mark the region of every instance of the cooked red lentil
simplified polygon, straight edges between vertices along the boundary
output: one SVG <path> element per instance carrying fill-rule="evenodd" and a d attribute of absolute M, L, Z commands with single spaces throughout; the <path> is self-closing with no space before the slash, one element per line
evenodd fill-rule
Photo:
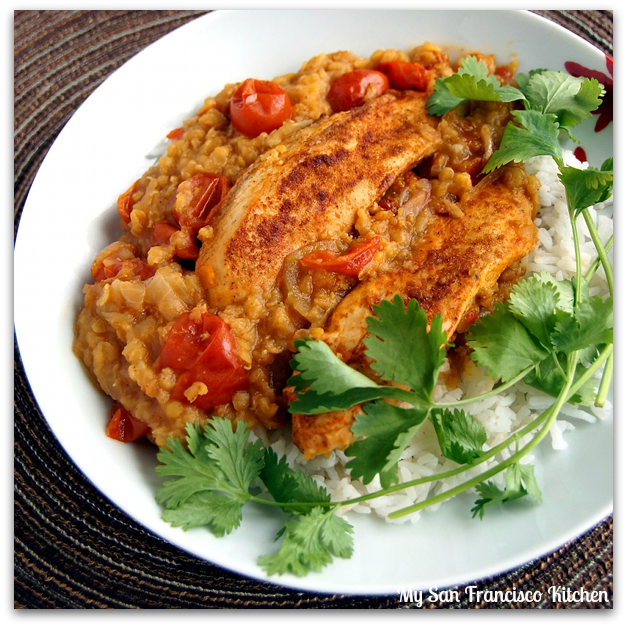
<path fill-rule="evenodd" d="M 437 78 L 452 74 L 456 67 L 441 49 L 428 43 L 407 52 L 386 49 L 364 59 L 349 52 L 319 55 L 303 64 L 298 72 L 275 78 L 272 82 L 252 80 L 228 85 L 216 96 L 207 98 L 197 114 L 170 133 L 168 151 L 117 201 L 123 235 L 97 255 L 91 270 L 95 281 L 84 286 L 84 307 L 77 318 L 74 350 L 103 391 L 116 402 L 112 415 L 120 429 L 109 428 L 110 436 L 126 440 L 146 434 L 159 446 L 170 436 L 184 437 L 186 423 L 217 415 L 277 429 L 289 420 L 284 392 L 294 340 L 306 334 L 323 338 L 326 320 L 343 298 L 361 282 L 385 274 L 392 266 L 402 264 L 432 216 L 461 217 L 460 201 L 478 180 L 479 173 L 499 141 L 510 114 L 510 104 L 494 103 L 453 111 L 439 119 L 418 119 L 424 156 L 385 183 L 374 201 L 351 208 L 349 221 L 337 232 L 301 238 L 292 249 L 281 248 L 280 271 L 262 285 L 251 278 L 218 299 L 216 271 L 202 257 L 219 236 L 215 225 L 225 227 L 224 208 L 232 201 L 237 183 L 264 161 L 280 169 L 303 140 L 334 120 L 367 115 L 368 107 L 387 97 L 392 107 L 422 96 L 389 96 L 409 91 L 429 95 Z M 482 293 L 478 306 L 487 304 L 495 293 L 502 297 L 516 271 L 510 271 L 491 293 Z M 515 67 L 497 68 L 494 57 L 479 55 L 504 83 L 512 78 Z M 272 223 L 259 241 L 271 247 L 275 233 Z"/>

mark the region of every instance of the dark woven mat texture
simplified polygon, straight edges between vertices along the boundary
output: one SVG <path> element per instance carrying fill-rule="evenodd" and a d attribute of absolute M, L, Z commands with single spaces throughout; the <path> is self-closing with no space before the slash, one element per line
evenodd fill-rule
<path fill-rule="evenodd" d="M 246 579 L 184 553 L 147 532 L 101 495 L 72 464 L 51 432 L 32 395 L 15 346 L 14 371 L 14 606 L 22 608 L 401 608 L 398 597 L 326 595 L 296 591 Z M 197 11 L 15 11 L 14 18 L 14 221 L 16 231 L 28 191 L 41 163 L 59 132 L 82 102 L 118 67 L 153 41 L 204 13 Z M 542 608 L 613 607 L 613 522 L 611 518 L 554 553 L 501 576 L 478 583 L 482 590 L 542 590 Z M 613 53 L 613 13 L 609 11 L 537 11 L 542 15 L 573 31 L 612 57 Z M 554 585 L 590 591 L 607 591 L 609 603 L 553 603 L 547 592 Z M 526 603 L 469 605 L 461 587 L 459 603 L 424 604 L 424 608 L 537 607 Z"/>

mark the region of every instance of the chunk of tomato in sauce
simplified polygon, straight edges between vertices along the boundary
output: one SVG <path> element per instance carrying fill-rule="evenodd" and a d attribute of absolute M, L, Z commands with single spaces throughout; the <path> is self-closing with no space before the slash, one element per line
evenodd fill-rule
<path fill-rule="evenodd" d="M 376 97 L 386 92 L 390 87 L 389 78 L 383 73 L 376 70 L 359 69 L 340 75 L 332 81 L 327 96 L 327 100 L 334 112 L 346 111 L 352 108 L 363 104 L 368 96 Z"/>
<path fill-rule="evenodd" d="M 271 81 L 265 81 L 249 78 L 242 83 L 231 98 L 229 109 L 232 124 L 237 131 L 249 137 L 255 137 L 264 132 L 269 133 L 281 127 L 283 123 L 291 117 L 292 111 L 292 105 L 288 94 L 278 85 Z"/>
<path fill-rule="evenodd" d="M 428 87 L 432 74 L 431 72 L 418 63 L 407 62 L 403 61 L 392 61 L 383 63 L 378 66 L 379 71 L 383 72 L 388 78 L 392 87 L 399 90 L 411 90 L 426 91 Z"/>
<path fill-rule="evenodd" d="M 129 280 L 136 277 L 143 281 L 150 277 L 154 274 L 154 270 L 143 260 L 136 257 L 134 248 L 128 244 L 118 242 L 114 242 L 101 251 L 94 261 L 91 268 L 91 273 L 96 282 L 118 277 L 123 280 Z"/>
<path fill-rule="evenodd" d="M 223 175 L 205 172 L 199 172 L 179 184 L 176 194 L 175 206 L 172 211 L 173 217 L 179 226 L 189 228 L 196 233 L 208 222 L 212 209 L 220 203 L 229 191 L 230 185 L 228 181 Z"/>
<path fill-rule="evenodd" d="M 242 362 L 237 353 L 237 343 L 228 326 L 219 316 L 208 313 L 185 313 L 176 320 L 169 332 L 160 353 L 159 364 L 161 368 L 171 368 L 177 375 L 177 381 L 170 394 L 173 400 L 192 405 L 204 411 L 229 402 L 237 391 L 245 389 L 248 383 L 247 373 Z M 207 393 L 199 394 L 191 400 L 185 395 L 185 391 L 196 382 L 206 385 Z"/>
<path fill-rule="evenodd" d="M 129 442 L 134 441 L 144 436 L 150 431 L 150 426 L 134 417 L 120 402 L 116 401 L 111 408 L 109 420 L 106 430 L 106 435 L 111 438 L 121 442 Z"/>
<path fill-rule="evenodd" d="M 141 181 L 137 180 L 122 194 L 118 197 L 117 204 L 117 209 L 120 216 L 126 224 L 130 223 L 131 219 L 130 215 L 136 202 L 134 198 L 135 194 L 139 191 L 143 191 L 143 187 Z"/>
<path fill-rule="evenodd" d="M 166 222 L 155 222 L 153 226 L 153 234 L 156 243 L 161 246 L 166 246 L 170 245 L 172 235 L 182 233 L 174 244 L 175 256 L 181 259 L 185 259 L 196 260 L 199 255 L 199 249 L 191 235 L 188 233 L 184 233 L 178 228 Z"/>
<path fill-rule="evenodd" d="M 340 255 L 335 255 L 329 251 L 325 250 L 312 253 L 302 258 L 301 266 L 312 269 L 320 269 L 345 275 L 357 277 L 364 268 L 370 263 L 381 246 L 380 238 L 376 236 L 366 241 L 355 244 L 346 251 Z"/>

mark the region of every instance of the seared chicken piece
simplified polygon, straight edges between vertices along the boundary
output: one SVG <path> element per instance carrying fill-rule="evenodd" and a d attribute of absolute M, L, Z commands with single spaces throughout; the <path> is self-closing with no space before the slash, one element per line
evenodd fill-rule
<path fill-rule="evenodd" d="M 211 305 L 220 308 L 244 301 L 249 294 L 266 295 L 275 284 L 285 257 L 291 252 L 313 242 L 345 236 L 354 225 L 356 210 L 375 203 L 398 176 L 435 151 L 440 141 L 436 120 L 426 113 L 426 94 L 410 91 L 402 93 L 391 91 L 365 105 L 321 119 L 294 134 L 286 144 L 283 152 L 277 149 L 264 156 L 243 175 L 210 219 L 215 235 L 204 242 L 196 266 L 196 272 L 208 294 Z"/>
<path fill-rule="evenodd" d="M 465 195 L 461 203 L 463 217 L 434 216 L 422 237 L 418 238 L 412 251 L 412 257 L 397 269 L 365 281 L 348 294 L 331 316 L 323 338 L 343 361 L 363 371 L 368 369 L 369 360 L 365 353 L 363 341 L 366 334 L 367 318 L 373 315 L 372 307 L 399 294 L 407 301 L 415 298 L 426 312 L 429 321 L 440 312 L 443 317 L 443 328 L 451 340 L 467 311 L 475 305 L 477 298 L 490 293 L 504 270 L 528 254 L 536 245 L 537 237 L 534 221 L 537 205 L 533 183 L 520 166 L 512 165 L 503 168 L 485 178 Z M 334 412 L 317 416 L 293 415 L 292 420 L 293 438 L 307 459 L 327 453 L 340 443 L 345 447 L 352 441 L 351 426 L 355 412 L 353 408 L 347 412 Z"/>

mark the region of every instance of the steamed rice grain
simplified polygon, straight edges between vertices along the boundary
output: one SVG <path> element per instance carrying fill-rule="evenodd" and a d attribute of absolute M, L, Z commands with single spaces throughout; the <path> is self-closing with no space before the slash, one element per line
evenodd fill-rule
<path fill-rule="evenodd" d="M 573 278 L 575 271 L 575 251 L 563 186 L 557 177 L 557 167 L 551 157 L 536 157 L 526 164 L 526 170 L 542 183 L 538 194 L 540 206 L 536 223 L 538 230 L 538 248 L 523 260 L 528 276 L 546 270 L 559 281 Z M 504 441 L 508 436 L 531 422 L 553 403 L 554 399 L 520 381 L 502 394 L 470 404 L 465 410 L 482 424 L 487 434 L 486 450 Z M 378 476 L 368 485 L 351 477 L 345 466 L 349 459 L 344 452 L 334 451 L 327 457 L 306 460 L 290 439 L 289 430 L 272 433 L 267 441 L 279 455 L 286 454 L 291 467 L 302 471 L 326 487 L 334 501 L 342 501 L 377 492 L 381 487 Z M 420 518 L 419 512 L 393 521 L 387 517 L 392 512 L 446 491 L 493 467 L 530 441 L 533 436 L 531 432 L 493 458 L 467 471 L 441 481 L 408 487 L 391 494 L 344 507 L 340 513 L 375 514 L 389 523 L 416 523 Z M 426 420 L 401 456 L 398 466 L 400 482 L 411 482 L 453 469 L 458 465 L 443 457 L 432 425 Z M 605 408 L 564 406 L 559 420 L 555 421 L 550 432 L 552 449 L 561 450 L 568 448 L 568 433 L 576 428 L 572 421 L 595 422 L 597 418 L 603 420 L 611 413 L 611 403 L 607 402 Z M 495 382 L 471 362 L 461 375 L 458 388 L 450 389 L 440 382 L 433 393 L 437 402 L 451 402 L 480 395 L 492 389 Z M 581 216 L 577 223 L 584 274 L 598 255 Z M 607 241 L 612 233 L 612 218 L 605 214 L 612 204 L 611 200 L 590 209 L 603 241 Z M 598 269 L 591 281 L 590 295 L 608 297 L 608 289 L 602 269 Z M 564 151 L 565 162 L 576 167 L 587 167 L 575 158 L 572 152 Z M 532 454 L 524 457 L 521 463 L 532 463 Z M 439 504 L 426 509 L 435 512 Z M 502 477 L 497 476 L 496 483 L 502 482 Z"/>

